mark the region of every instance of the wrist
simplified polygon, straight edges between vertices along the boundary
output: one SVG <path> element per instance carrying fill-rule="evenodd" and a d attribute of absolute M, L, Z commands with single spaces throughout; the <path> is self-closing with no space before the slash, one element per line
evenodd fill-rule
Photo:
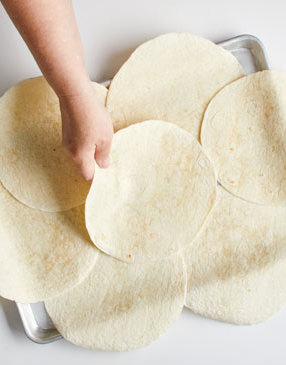
<path fill-rule="evenodd" d="M 86 82 L 88 83 L 83 84 L 78 88 L 68 90 L 68 93 L 58 95 L 59 101 L 61 106 L 70 110 L 75 109 L 73 108 L 81 109 L 86 107 L 92 105 L 93 108 L 96 108 L 97 104 L 97 100 L 91 81 Z"/>
<path fill-rule="evenodd" d="M 50 83 L 52 87 L 57 95 L 59 99 L 71 97 L 83 94 L 86 94 L 91 91 L 91 82 L 89 77 L 86 72 L 78 75 L 62 76 L 58 79 L 56 84 L 51 82 Z"/>

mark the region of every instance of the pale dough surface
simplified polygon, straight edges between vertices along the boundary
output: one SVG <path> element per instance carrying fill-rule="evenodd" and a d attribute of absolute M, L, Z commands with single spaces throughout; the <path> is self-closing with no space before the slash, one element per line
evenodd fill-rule
<path fill-rule="evenodd" d="M 175 256 L 171 259 L 159 261 L 153 264 L 147 261 L 141 264 L 126 264 L 100 253 L 97 262 L 89 276 L 80 285 L 60 296 L 45 302 L 46 308 L 56 327 L 65 339 L 77 345 L 84 347 L 109 351 L 127 351 L 148 345 L 168 329 L 179 316 L 183 307 L 186 285 L 186 272 L 181 256 Z"/>
<path fill-rule="evenodd" d="M 202 231 L 194 242 L 192 247 L 184 251 L 184 255 L 188 273 L 188 288 L 186 298 L 186 306 L 195 312 L 207 317 L 237 324 L 253 324 L 264 321 L 276 313 L 286 305 L 286 207 L 265 207 L 243 201 L 227 192 L 223 188 L 219 188 L 217 202 Z"/>
<path fill-rule="evenodd" d="M 61 130 L 61 119 L 58 98 L 43 77 L 26 80 L 9 89 L 0 100 L 0 179 L 6 188 L 20 201 L 30 207 L 50 212 L 67 210 L 83 204 L 90 186 L 81 176 L 74 162 L 63 149 L 61 145 L 62 134 Z M 93 83 L 95 93 L 101 102 L 105 103 L 107 89 L 101 85 Z"/>
<path fill-rule="evenodd" d="M 286 72 L 274 71 L 263 71 L 245 77 L 227 86 L 215 96 L 207 108 L 203 122 L 201 139 L 203 147 L 207 150 L 217 169 L 220 183 L 230 192 L 244 199 L 255 203 L 286 206 Z"/>
<path fill-rule="evenodd" d="M 243 76 L 242 67 L 233 55 L 219 46 L 204 38 L 186 33 L 170 33 L 158 37 L 147 42 L 138 47 L 117 73 L 111 83 L 107 98 L 107 106 L 115 122 L 115 131 L 131 124 L 151 119 L 158 119 L 172 122 L 192 133 L 195 138 L 199 139 L 200 127 L 204 111 L 211 98 L 225 85 Z"/>
<path fill-rule="evenodd" d="M 113 161 L 111 167 L 104 169 L 96 167 L 95 176 L 86 201 L 86 225 L 92 241 L 101 250 L 114 257 L 127 262 L 168 257 L 187 245 L 189 245 L 200 229 L 214 204 L 216 193 L 216 176 L 212 164 L 203 151 L 199 143 L 189 133 L 173 124 L 162 121 L 148 121 L 132 125 L 118 132 L 114 136 L 111 155 Z"/>
<path fill-rule="evenodd" d="M 28 207 L 14 199 L 0 182 L 0 295 L 8 299 L 28 303 L 41 301 L 59 294 L 82 281 L 88 274 L 97 259 L 98 251 L 90 241 L 85 227 L 84 216 L 84 205 L 68 211 L 55 213 L 38 211 Z"/>

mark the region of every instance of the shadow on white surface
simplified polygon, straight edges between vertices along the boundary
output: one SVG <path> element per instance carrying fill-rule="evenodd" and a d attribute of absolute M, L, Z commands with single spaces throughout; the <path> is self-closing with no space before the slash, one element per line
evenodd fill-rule
<path fill-rule="evenodd" d="M 104 62 L 104 70 L 100 73 L 103 77 L 100 79 L 92 80 L 98 82 L 102 82 L 107 80 L 112 79 L 117 72 L 129 57 L 133 51 L 134 51 L 138 44 L 134 44 L 134 47 L 129 47 L 125 49 L 115 52 L 110 55 L 105 57 Z M 92 70 L 91 74 L 94 75 L 99 74 L 96 71 L 97 66 L 95 62 L 95 70 Z"/>
<path fill-rule="evenodd" d="M 193 313 L 189 309 L 184 309 L 182 315 L 174 325 L 155 342 L 144 348 L 125 353 L 114 353 L 89 350 L 78 347 L 64 340 L 59 341 L 46 345 L 37 345 L 28 340 L 25 336 L 15 304 L 0 297 L 0 316 L 5 323 L 0 323 L 1 332 L 3 336 L 0 345 L 0 353 L 6 365 L 15 365 L 20 363 L 32 365 L 58 363 L 67 363 L 71 365 L 86 364 L 115 365 L 135 365 L 158 364 L 171 365 L 175 364 L 186 365 L 206 365 L 215 364 L 224 365 L 228 364 L 237 365 L 286 365 L 285 339 L 286 317 L 286 310 L 282 311 L 264 323 L 252 326 L 238 326 L 204 318 Z"/>
<path fill-rule="evenodd" d="M 20 337 L 25 336 L 21 320 L 15 302 L 7 300 L 0 296 L 0 307 L 2 307 L 2 311 L 4 312 L 4 317 L 9 328 L 13 336 Z"/>

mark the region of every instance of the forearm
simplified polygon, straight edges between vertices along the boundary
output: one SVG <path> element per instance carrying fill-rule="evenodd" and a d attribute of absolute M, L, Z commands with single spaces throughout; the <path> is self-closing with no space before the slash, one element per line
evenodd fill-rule
<path fill-rule="evenodd" d="M 76 23 L 72 5 L 70 0 L 2 0 L 2 3 L 10 17 L 24 39 L 37 62 L 42 72 L 52 87 L 59 96 L 76 94 L 85 90 L 89 79 L 85 66 L 82 46 Z"/>

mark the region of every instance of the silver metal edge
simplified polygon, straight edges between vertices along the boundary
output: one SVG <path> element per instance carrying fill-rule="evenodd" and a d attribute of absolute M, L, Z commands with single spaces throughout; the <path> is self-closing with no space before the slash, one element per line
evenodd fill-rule
<path fill-rule="evenodd" d="M 16 302 L 17 307 L 20 315 L 26 336 L 32 341 L 38 344 L 45 344 L 53 342 L 63 338 L 60 334 L 56 329 L 50 329 L 46 330 L 40 327 L 37 323 L 34 316 L 30 305 Z M 259 63 L 255 64 L 258 70 L 266 70 L 270 69 L 270 66 L 267 54 L 264 46 L 262 42 L 256 37 L 248 34 L 244 34 L 216 43 L 220 46 L 229 51 L 234 51 L 239 48 L 245 48 L 250 50 L 253 55 L 255 60 L 259 60 Z M 36 329 L 43 336 L 36 337 L 32 332 Z M 112 80 L 107 80 L 101 83 L 105 86 L 108 86 Z M 31 327 L 31 321 L 33 324 L 33 330 Z M 28 316 L 29 322 L 27 319 Z"/>
<path fill-rule="evenodd" d="M 270 65 L 266 51 L 264 46 L 262 42 L 256 37 L 252 35 L 247 34 L 243 34 L 226 40 L 218 43 L 217 44 L 229 51 L 234 51 L 239 48 L 244 48 L 249 49 L 253 56 L 256 62 L 257 71 L 268 70 L 270 69 Z"/>
<path fill-rule="evenodd" d="M 53 342 L 58 340 L 62 338 L 59 332 L 55 329 L 44 329 L 39 326 L 35 318 L 30 304 L 26 304 L 15 302 L 20 315 L 26 336 L 32 341 L 38 344 L 45 344 Z M 35 332 L 37 332 L 38 336 L 35 335 Z"/>

